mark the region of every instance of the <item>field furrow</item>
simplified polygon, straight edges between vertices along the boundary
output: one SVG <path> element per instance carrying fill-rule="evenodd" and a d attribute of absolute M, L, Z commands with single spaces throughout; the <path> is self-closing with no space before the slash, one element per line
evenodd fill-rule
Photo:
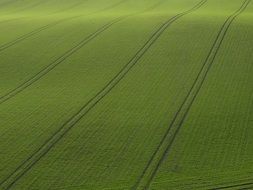
<path fill-rule="evenodd" d="M 91 190 L 113 189 L 122 190 L 172 190 L 253 189 L 253 137 L 253 111 L 253 53 L 253 4 L 251 0 L 58 0 L 0 0 L 0 170 L 0 190 Z"/>
<path fill-rule="evenodd" d="M 96 37 L 101 33 L 107 29 L 114 24 L 126 17 L 124 17 L 115 20 L 103 26 L 93 33 L 84 39 L 80 41 L 77 45 L 70 49 L 62 55 L 55 60 L 40 71 L 29 79 L 17 87 L 6 94 L 0 97 L 0 104 L 6 101 L 20 92 L 31 85 L 49 72 L 53 69 L 58 65 L 64 61 L 73 54 L 85 45 L 90 41 Z"/>
<path fill-rule="evenodd" d="M 158 17 L 152 19 L 148 18 L 149 22 L 142 22 L 146 18 L 141 15 L 138 17 L 130 18 L 123 22 L 119 23 L 94 41 L 81 51 L 76 54 L 69 60 L 52 72 L 46 77 L 24 93 L 21 93 L 12 100 L 7 102 L 1 106 L 1 116 L 2 120 L 1 130 L 2 150 L 10 152 L 6 156 L 1 158 L 6 160 L 1 171 L 6 174 L 1 174 L 1 177 L 10 172 L 15 165 L 14 162 L 18 163 L 25 158 L 30 151 L 39 146 L 60 126 L 72 115 L 78 110 L 81 102 L 88 101 L 91 97 L 95 95 L 96 91 L 102 87 L 122 67 L 117 60 L 113 60 L 113 55 L 120 55 L 118 59 L 125 63 L 123 60 L 129 60 L 133 55 L 141 46 L 152 33 L 169 15 Z M 136 23 L 131 31 L 127 30 L 119 35 L 115 36 L 113 40 L 111 38 L 112 31 L 124 31 L 126 25 L 131 22 L 136 19 Z M 62 104 L 49 104 L 43 101 L 47 99 L 55 98 L 59 101 L 63 101 Z M 95 47 L 100 47 L 102 51 L 99 55 L 94 50 Z M 30 128 L 36 123 L 42 123 L 41 127 Z M 29 104 L 26 93 L 31 94 L 35 99 L 29 99 Z M 120 40 L 123 48 L 111 48 L 117 46 Z M 103 65 L 107 64 L 106 70 L 101 70 Z M 48 90 L 49 84 L 59 89 L 52 88 Z M 71 84 L 72 88 L 66 88 L 67 83 Z M 80 56 L 86 61 L 80 63 Z M 12 147 L 9 150 L 2 148 L 8 146 Z M 11 109 L 11 113 L 20 112 L 17 114 L 9 115 Z M 27 135 L 33 138 L 28 141 Z M 23 108 L 20 110 L 18 105 L 22 105 Z M 94 80 L 97 80 L 97 85 L 94 85 Z M 73 72 L 70 77 L 68 72 Z M 86 83 L 86 88 L 83 88 L 84 83 Z M 126 52 L 124 55 L 118 52 Z M 62 84 L 62 78 L 66 80 Z M 52 97 L 50 98 L 45 96 L 46 94 Z M 26 132 L 25 136 L 20 134 Z M 59 110 L 63 111 L 60 115 Z M 12 143 L 17 144 L 14 147 Z M 16 143 L 18 138 L 19 144 Z M 27 146 L 28 152 L 25 151 Z M 135 27 L 138 25 L 143 27 Z M 93 59 L 96 55 L 96 60 Z M 19 125 L 19 130 L 16 129 Z M 10 134 L 13 134 L 10 139 Z M 13 117 L 17 118 L 18 120 L 14 119 Z M 17 137 L 15 134 L 19 134 Z"/>
<path fill-rule="evenodd" d="M 152 188 L 162 188 L 169 185 L 171 189 L 181 187 L 187 189 L 219 189 L 219 186 L 232 189 L 237 189 L 244 188 L 243 186 L 233 187 L 233 184 L 240 184 L 239 180 L 246 180 L 245 189 L 252 178 L 252 170 L 248 159 L 252 153 L 250 146 L 252 142 L 247 138 L 250 133 L 251 120 L 249 119 L 252 115 L 251 109 L 253 88 L 251 87 L 252 79 L 249 73 L 252 71 L 252 67 L 248 64 L 252 59 L 250 55 L 251 49 L 252 38 L 250 34 L 251 28 L 246 21 L 252 19 L 250 11 L 253 5 L 248 1 L 243 13 L 236 19 L 231 18 L 234 22 L 229 25 L 230 29 L 226 31 L 226 36 L 219 48 L 219 52 L 217 53 L 205 82 L 199 92 L 198 96 L 195 100 L 182 125 L 181 133 L 179 132 L 170 152 L 163 161 L 162 165 L 154 181 Z M 183 183 L 177 176 L 182 175 Z M 192 146 L 189 154 L 188 146 Z M 165 175 L 168 180 L 163 181 Z M 187 171 L 190 175 L 185 175 Z M 243 93 L 244 99 L 241 98 Z M 222 183 L 226 185 L 218 185 Z"/>
<path fill-rule="evenodd" d="M 161 4 L 161 2 L 158 2 L 146 10 L 142 11 L 139 13 L 135 13 L 130 15 L 126 15 L 119 17 L 108 23 L 103 26 L 93 33 L 88 36 L 84 39 L 83 39 L 76 45 L 60 56 L 55 60 L 48 65 L 33 76 L 12 90 L 5 94 L 0 97 L 0 104 L 1 104 L 19 93 L 34 83 L 64 61 L 73 54 L 89 42 L 95 38 L 114 24 L 121 21 L 121 20 L 125 19 L 130 16 L 133 16 L 137 14 L 144 13 L 151 10 L 155 8 Z M 175 21 L 175 18 L 172 18 L 170 24 L 174 21 Z"/>
<path fill-rule="evenodd" d="M 132 127 L 129 128 L 131 125 L 124 126 L 124 122 L 120 128 L 112 129 L 113 126 L 111 126 L 108 129 L 114 133 L 103 133 L 106 136 L 102 138 L 99 134 L 106 129 L 101 128 L 103 125 L 97 125 L 97 128 L 95 123 L 91 125 L 88 129 L 79 126 L 89 126 L 90 124 L 87 123 L 86 122 L 94 121 L 94 122 L 101 122 L 93 117 L 97 117 L 97 114 L 94 115 L 94 113 L 102 114 L 103 113 L 111 114 L 107 116 L 105 115 L 98 118 L 117 118 L 118 121 L 120 121 L 116 115 L 112 113 L 121 113 L 121 112 L 109 111 L 107 109 L 113 107 L 114 102 L 117 105 L 118 101 L 123 101 L 124 99 L 116 99 L 117 101 L 112 101 L 114 97 L 118 97 L 114 93 L 120 93 L 122 90 L 117 90 L 118 88 L 124 89 L 126 84 L 129 87 L 123 92 L 128 93 L 138 92 L 137 89 L 131 89 L 136 88 L 133 82 L 136 83 L 136 78 L 143 77 L 147 75 L 140 75 L 140 71 L 144 74 L 152 71 L 154 72 L 156 71 L 156 75 L 152 76 L 152 80 L 149 80 L 145 86 L 147 93 L 144 94 L 150 94 L 150 103 L 146 105 L 144 108 L 149 110 L 153 104 L 151 104 L 153 99 L 151 97 L 157 97 L 154 95 L 155 91 L 152 91 L 152 93 L 148 92 L 150 90 L 150 84 L 157 84 L 160 88 L 164 90 L 164 86 L 166 83 L 162 82 L 160 84 L 154 81 L 160 80 L 165 76 L 169 78 L 167 80 L 172 80 L 174 78 L 168 74 L 168 69 L 165 66 L 170 66 L 172 70 L 173 66 L 174 66 L 174 70 L 169 71 L 176 74 L 175 70 L 179 69 L 180 67 L 177 67 L 177 65 L 164 65 L 163 62 L 156 66 L 156 68 L 160 67 L 165 67 L 163 70 L 163 77 L 157 77 L 161 75 L 161 71 L 152 69 L 153 68 L 144 64 L 150 57 L 156 55 L 156 53 L 152 52 L 155 51 L 155 48 L 157 51 L 162 49 L 161 48 L 156 48 L 154 47 L 152 48 L 153 51 L 148 52 L 148 57 L 141 61 L 142 64 L 139 65 L 132 70 L 130 76 L 127 74 L 128 82 L 124 79 L 125 82 L 117 87 L 116 89 L 112 90 L 109 97 L 105 97 L 105 100 L 101 104 L 97 104 L 96 108 L 90 111 L 85 118 L 81 119 L 73 131 L 66 135 L 67 137 L 63 137 L 64 139 L 57 143 L 61 145 L 56 145 L 57 146 L 52 148 L 52 151 L 49 151 L 45 159 L 51 158 L 52 153 L 54 155 L 57 151 L 53 151 L 58 149 L 58 147 L 63 145 L 70 146 L 73 142 L 75 145 L 71 145 L 71 146 L 77 146 L 79 144 L 81 145 L 77 147 L 81 147 L 74 151 L 76 155 L 83 155 L 86 150 L 93 150 L 88 147 L 91 146 L 91 143 L 95 145 L 96 143 L 93 142 L 96 139 L 102 142 L 108 142 L 104 144 L 105 145 L 100 147 L 102 149 L 95 151 L 97 154 L 90 154 L 91 157 L 89 158 L 89 154 L 86 161 L 85 169 L 82 170 L 81 169 L 79 175 L 73 175 L 73 170 L 67 169 L 68 172 L 72 173 L 71 175 L 67 175 L 70 181 L 77 179 L 77 182 L 79 177 L 83 176 L 83 179 L 87 179 L 81 183 L 87 184 L 85 185 L 79 183 L 72 186 L 80 186 L 80 188 L 89 188 L 89 184 L 92 184 L 93 181 L 89 181 L 91 178 L 85 177 L 83 175 L 91 175 L 94 179 L 98 178 L 103 180 L 100 185 L 97 184 L 99 189 L 103 187 L 103 181 L 108 183 L 113 175 L 114 176 L 116 173 L 113 168 L 117 169 L 121 168 L 121 172 L 116 174 L 118 174 L 118 179 L 122 179 L 129 175 L 129 181 L 125 182 L 126 184 L 122 182 L 122 186 L 126 186 L 133 183 L 143 168 L 143 164 L 145 164 L 147 159 L 150 157 L 151 151 L 145 153 L 147 155 L 143 158 L 146 161 L 140 162 L 140 156 L 144 154 L 138 154 L 136 159 L 132 159 L 132 156 L 130 156 L 132 154 L 133 148 L 138 148 L 138 150 L 143 150 L 143 146 L 147 145 L 148 141 L 145 141 L 140 144 L 138 143 L 142 138 L 140 130 L 147 130 L 147 126 L 149 126 L 149 130 L 158 130 L 153 133 L 149 131 L 150 134 L 156 134 L 154 141 L 150 141 L 150 138 L 152 139 L 152 136 L 149 136 L 148 140 L 150 141 L 149 146 L 153 149 L 161 136 L 165 128 L 162 128 L 160 130 L 152 125 L 143 124 L 145 127 L 138 130 Z M 142 111 L 140 110 L 142 107 L 138 108 L 139 103 L 136 102 L 138 99 L 133 97 L 140 97 L 138 95 L 133 96 L 129 94 L 129 96 L 125 95 L 131 99 L 131 101 L 127 101 L 125 105 L 123 104 L 119 107 L 122 110 L 134 110 L 144 114 L 142 117 L 146 117 L 144 113 L 145 110 Z M 194 76 L 196 76 L 197 71 L 201 68 L 203 61 L 200 61 L 195 65 L 195 68 L 190 65 L 188 70 L 192 72 L 186 73 L 190 77 L 191 80 L 187 77 L 180 81 L 180 83 L 175 84 L 174 88 L 185 82 L 185 80 L 189 81 L 187 86 L 190 85 L 192 81 L 194 81 Z M 203 35 L 208 35 L 206 36 L 209 42 L 207 43 L 207 46 L 204 47 L 209 50 L 212 42 L 215 39 L 215 34 L 209 33 L 210 28 L 217 32 L 218 29 L 225 19 L 221 19 L 218 22 L 215 22 L 215 28 L 213 24 L 210 25 L 210 28 Z M 102 164 L 100 172 L 95 175 L 93 166 L 96 163 L 107 163 L 109 168 L 104 168 Z M 167 113 L 169 111 L 166 109 L 171 108 L 167 103 L 166 106 L 164 104 L 163 109 L 159 112 L 159 115 L 155 114 L 155 121 L 163 116 L 163 113 Z M 121 165 L 123 168 L 120 167 L 115 167 L 119 160 L 122 162 L 122 156 L 129 154 L 129 159 L 126 160 L 130 164 Z M 200 35 L 200 31 L 199 30 L 203 25 L 199 24 L 203 22 L 201 19 L 194 29 L 194 32 L 199 31 L 198 33 L 190 32 L 188 37 L 191 39 L 190 36 L 195 33 L 196 37 Z M 64 148 L 62 150 L 66 150 L 65 156 L 60 156 L 62 158 L 67 158 L 69 154 L 78 162 L 79 159 L 73 155 L 73 153 L 68 152 L 71 150 Z M 39 163 L 34 165 L 31 174 L 34 170 L 37 170 L 38 167 L 40 168 L 42 161 L 42 165 L 45 162 L 43 157 Z M 136 168 L 131 168 L 134 171 L 130 172 L 130 170 L 126 168 L 127 165 L 138 166 L 134 162 L 138 162 L 141 165 Z M 182 93 L 174 106 L 176 108 L 182 99 L 185 93 Z M 176 40 L 173 36 L 178 33 L 178 28 L 175 26 L 175 31 L 172 33 L 174 35 L 172 36 L 168 34 L 171 38 L 172 42 L 174 38 Z M 159 47 L 159 44 L 164 41 L 165 46 L 168 43 L 167 40 L 160 39 L 158 44 L 154 45 Z M 173 48 L 171 48 L 171 52 L 175 51 L 175 50 L 180 51 L 180 46 L 177 49 L 174 43 Z M 22 177 L 19 183 L 22 184 L 23 180 L 27 179 L 30 175 Z M 82 137 L 68 137 L 71 136 L 73 133 L 76 134 L 77 131 L 77 134 L 81 135 Z M 204 59 L 206 57 L 205 51 L 207 50 L 201 52 L 201 55 L 203 58 L 200 59 Z M 171 97 L 171 101 L 174 102 L 178 94 L 173 94 L 175 96 Z M 143 73 L 142 69 L 143 69 L 142 63 L 143 64 L 146 65 L 147 70 Z M 79 132 L 79 130 L 91 130 L 90 133 Z M 234 5 L 228 9 L 228 12 L 235 10 Z M 159 101 L 164 102 L 165 99 L 169 99 L 166 97 L 166 93 L 164 94 L 165 96 Z M 126 106 L 132 106 L 135 105 L 135 109 L 126 108 Z M 195 40 L 192 44 L 189 44 L 190 47 L 194 47 L 196 42 Z M 215 7 L 219 5 L 215 3 L 208 4 Z M 189 41 L 182 40 L 184 47 L 186 44 L 185 43 Z M 113 149 L 110 151 L 110 147 L 115 147 L 116 149 L 114 152 Z M 24 188 L 28 188 L 27 184 L 24 183 Z M 40 184 L 35 183 L 34 186 L 40 186 Z M 190 24 L 193 24 L 190 22 L 190 24 L 184 27 L 189 28 Z M 135 115 L 128 113 L 130 117 Z M 53 188 L 51 187 L 52 184 L 48 184 L 48 187 Z M 183 60 L 178 58 L 179 63 Z M 111 102 L 112 105 L 108 106 L 108 103 Z M 126 117 L 123 117 L 125 115 L 122 113 L 122 119 Z M 168 91 L 173 91 L 173 89 L 168 89 Z M 170 114 L 174 114 L 172 109 Z M 121 181 L 116 180 L 117 183 L 114 186 Z M 103 111 L 101 109 L 106 109 L 107 111 Z M 122 141 L 119 145 L 116 143 Z M 61 188 L 54 185 L 55 188 Z M 151 112 L 149 111 L 149 115 L 152 115 Z M 109 152 L 103 151 L 108 149 Z M 174 84 L 170 82 L 168 85 Z M 42 176 L 44 172 L 40 172 Z M 19 185 L 17 188 L 22 188 Z M 109 157 L 111 151 L 112 155 Z M 76 168 L 72 165 L 73 169 Z M 198 14 L 196 11 L 196 17 Z M 195 16 L 189 18 L 195 18 Z M 104 138 L 108 138 L 106 141 Z M 238 3 L 237 6 L 241 5 Z M 84 136 L 87 135 L 86 139 Z M 152 61 L 147 63 L 152 63 Z M 78 139 L 83 139 L 80 141 Z M 56 168 L 58 164 L 55 165 Z M 156 93 L 158 93 L 160 90 L 159 90 Z M 111 100 L 108 102 L 108 99 Z M 134 119 L 131 121 L 134 122 Z M 92 127 L 95 127 L 93 130 Z M 66 189 L 69 185 L 66 186 Z M 57 162 L 61 162 L 58 160 Z M 112 171 L 110 172 L 110 168 Z M 199 48 L 202 48 L 201 46 Z M 110 173 L 109 176 L 107 176 Z"/>
<path fill-rule="evenodd" d="M 194 7 L 188 11 L 179 14 L 173 17 L 168 20 L 163 24 L 158 29 L 147 41 L 130 60 L 110 82 L 100 91 L 91 99 L 74 115 L 61 127 L 50 137 L 48 141 L 44 144 L 29 157 L 1 184 L 8 189 L 10 187 L 21 177 L 38 161 L 66 134 L 81 118 L 101 100 L 104 96 L 112 90 L 115 85 L 120 82 L 120 81 L 138 61 L 145 53 L 151 46 L 160 36 L 164 32 L 167 27 L 179 18 L 191 12 L 200 7 L 207 1 L 203 0 Z M 108 25 L 111 26 L 111 24 Z"/>
<path fill-rule="evenodd" d="M 155 176 L 160 166 L 164 160 L 166 156 L 168 156 L 171 147 L 187 115 L 203 84 L 213 63 L 216 56 L 230 26 L 234 19 L 242 13 L 246 8 L 250 2 L 250 0 L 245 0 L 241 7 L 233 14 L 230 16 L 228 18 L 222 26 L 206 59 L 197 75 L 196 79 L 195 79 L 193 84 L 176 113 L 172 121 L 169 125 L 169 127 L 161 141 L 158 147 L 155 151 L 147 165 L 140 180 L 137 183 L 136 189 L 141 188 L 147 189 Z"/>
<path fill-rule="evenodd" d="M 15 39 L 11 41 L 1 45 L 0 48 L 0 52 L 18 43 L 31 37 L 32 36 L 37 34 L 52 27 L 56 26 L 56 25 L 67 21 L 71 21 L 73 19 L 77 19 L 75 18 L 81 17 L 88 16 L 86 15 L 78 15 L 76 16 L 70 17 L 63 19 L 60 20 L 52 23 L 50 23 L 44 26 L 38 28 L 28 33 L 18 37 Z M 110 6 L 106 7 L 101 10 L 100 10 L 95 13 L 99 13 L 104 11 L 109 10 L 112 8 L 116 7 L 125 1 L 121 1 L 117 3 Z M 93 14 L 95 14 L 94 12 Z"/>

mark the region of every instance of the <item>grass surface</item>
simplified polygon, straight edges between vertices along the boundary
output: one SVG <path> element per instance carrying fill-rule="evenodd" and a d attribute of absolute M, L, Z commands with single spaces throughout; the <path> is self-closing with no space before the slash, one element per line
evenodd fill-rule
<path fill-rule="evenodd" d="M 94 189 L 239 189 L 253 187 L 252 159 L 253 155 L 253 111 L 253 2 L 249 0 L 79 0 L 69 1 L 65 0 L 0 0 L 0 88 L 0 189 L 28 190 L 33 189 L 49 190 L 63 189 L 67 190 Z"/>

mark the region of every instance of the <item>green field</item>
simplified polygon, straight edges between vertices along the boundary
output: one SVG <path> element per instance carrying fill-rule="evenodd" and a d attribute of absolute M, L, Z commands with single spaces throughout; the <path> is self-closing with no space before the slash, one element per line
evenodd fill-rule
<path fill-rule="evenodd" d="M 0 190 L 153 190 L 205 190 L 226 189 L 230 190 L 253 189 L 253 0 L 0 0 L 0 167 Z"/>

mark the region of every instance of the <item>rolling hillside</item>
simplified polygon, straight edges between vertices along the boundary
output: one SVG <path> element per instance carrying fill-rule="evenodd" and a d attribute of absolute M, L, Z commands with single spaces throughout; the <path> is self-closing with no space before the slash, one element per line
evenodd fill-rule
<path fill-rule="evenodd" d="M 129 190 L 176 190 L 253 189 L 253 0 L 52 0 L 0 0 L 0 157 L 0 190 L 7 190 Z"/>

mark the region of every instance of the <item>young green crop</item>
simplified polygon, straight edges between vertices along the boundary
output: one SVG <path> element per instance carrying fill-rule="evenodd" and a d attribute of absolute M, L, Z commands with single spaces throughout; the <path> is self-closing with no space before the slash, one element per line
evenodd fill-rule
<path fill-rule="evenodd" d="M 253 37 L 252 13 L 253 3 L 249 0 L 96 0 L 60 0 L 27 0 L 23 1 L 7 0 L 0 0 L 0 88 L 0 189 L 42 189 L 66 189 L 70 190 L 85 189 L 186 189 L 249 188 L 253 187 L 252 160 L 253 151 L 252 131 L 253 69 L 252 65 Z"/>

